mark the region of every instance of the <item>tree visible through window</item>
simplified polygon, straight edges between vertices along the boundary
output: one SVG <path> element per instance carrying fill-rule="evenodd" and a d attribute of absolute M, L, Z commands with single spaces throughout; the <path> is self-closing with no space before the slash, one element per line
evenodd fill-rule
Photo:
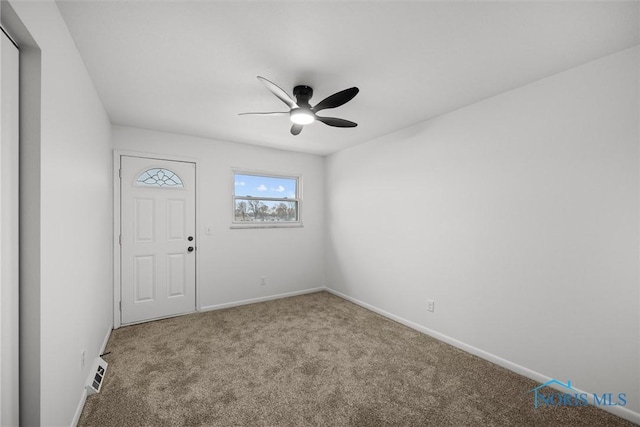
<path fill-rule="evenodd" d="M 277 225 L 277 223 L 295 223 L 300 222 L 299 213 L 299 177 L 267 175 L 260 175 L 244 172 L 234 172 L 234 223 L 257 223 L 261 225 Z"/>

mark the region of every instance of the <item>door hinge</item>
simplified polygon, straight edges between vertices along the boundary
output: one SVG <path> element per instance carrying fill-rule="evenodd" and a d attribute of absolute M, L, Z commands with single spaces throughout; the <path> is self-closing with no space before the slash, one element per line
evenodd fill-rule
<path fill-rule="evenodd" d="M 119 305 L 119 309 L 121 313 L 122 310 L 122 303 L 120 300 Z"/>
<path fill-rule="evenodd" d="M 122 169 L 119 169 L 118 174 L 120 179 L 121 177 L 122 179 Z"/>
<path fill-rule="evenodd" d="M 122 241 L 121 237 L 121 233 L 119 236 L 119 245 L 121 245 Z"/>

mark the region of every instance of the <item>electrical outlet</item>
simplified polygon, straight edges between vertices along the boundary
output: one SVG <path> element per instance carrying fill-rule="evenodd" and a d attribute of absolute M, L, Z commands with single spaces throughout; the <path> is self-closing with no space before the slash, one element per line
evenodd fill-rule
<path fill-rule="evenodd" d="M 266 276 L 261 276 L 260 286 L 261 285 L 266 285 Z"/>
<path fill-rule="evenodd" d="M 427 311 L 432 312 L 434 312 L 435 304 L 434 300 L 427 299 Z"/>
<path fill-rule="evenodd" d="M 81 365 L 80 364 L 81 371 L 84 367 L 85 363 L 85 349 L 82 349 L 81 354 L 81 361 L 80 359 Z"/>

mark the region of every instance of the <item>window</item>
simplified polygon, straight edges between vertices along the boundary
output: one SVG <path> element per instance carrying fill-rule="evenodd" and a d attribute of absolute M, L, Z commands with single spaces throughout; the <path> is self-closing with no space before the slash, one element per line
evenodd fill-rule
<path fill-rule="evenodd" d="M 234 171 L 233 214 L 233 224 L 241 226 L 273 227 L 284 226 L 301 225 L 300 216 L 300 176 L 293 176 L 275 175 L 242 171 Z"/>
<path fill-rule="evenodd" d="M 181 179 L 174 173 L 168 169 L 158 168 L 152 168 L 141 173 L 136 180 L 136 185 L 141 186 L 158 187 L 162 187 L 183 188 L 184 186 Z"/>

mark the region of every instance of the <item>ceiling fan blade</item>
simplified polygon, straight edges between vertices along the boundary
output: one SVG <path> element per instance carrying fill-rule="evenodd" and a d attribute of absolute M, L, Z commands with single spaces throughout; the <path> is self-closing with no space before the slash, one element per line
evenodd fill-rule
<path fill-rule="evenodd" d="M 299 107 L 296 103 L 285 91 L 275 84 L 264 78 L 260 76 L 256 77 L 277 97 L 281 100 L 291 109 Z"/>
<path fill-rule="evenodd" d="M 356 127 L 357 123 L 348 120 L 337 118 L 316 116 L 316 120 L 317 120 L 326 124 L 330 126 L 339 127 Z"/>
<path fill-rule="evenodd" d="M 238 115 L 273 115 L 286 114 L 290 114 L 290 112 L 245 112 L 243 113 L 238 113 Z"/>
<path fill-rule="evenodd" d="M 321 101 L 314 107 L 311 109 L 315 112 L 325 109 L 338 107 L 346 103 L 352 99 L 358 94 L 359 90 L 356 86 L 336 93 L 328 97 Z"/>
<path fill-rule="evenodd" d="M 303 128 L 303 125 L 295 124 L 293 124 L 291 128 L 291 134 L 294 135 L 299 135 Z"/>

